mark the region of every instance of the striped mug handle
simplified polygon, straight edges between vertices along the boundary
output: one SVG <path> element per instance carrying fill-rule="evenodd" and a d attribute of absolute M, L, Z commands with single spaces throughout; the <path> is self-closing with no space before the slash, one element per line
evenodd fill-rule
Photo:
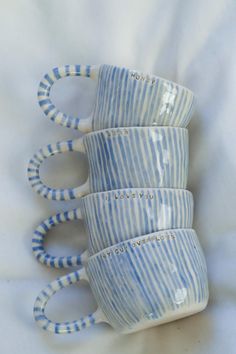
<path fill-rule="evenodd" d="M 81 119 L 77 117 L 73 117 L 62 112 L 58 110 L 52 102 L 50 96 L 51 88 L 56 81 L 62 78 L 73 76 L 78 76 L 90 78 L 94 80 L 98 79 L 99 66 L 83 65 L 64 65 L 66 66 L 58 67 L 54 68 L 52 71 L 45 75 L 39 85 L 38 94 L 38 98 L 39 104 L 43 111 L 46 116 L 53 121 L 65 127 L 73 128 L 81 131 L 82 132 L 88 132 L 92 131 L 92 117 Z"/>
<path fill-rule="evenodd" d="M 44 160 L 51 156 L 62 153 L 74 151 L 85 153 L 83 137 L 78 139 L 59 142 L 52 144 L 50 144 L 38 150 L 29 161 L 28 170 L 27 168 L 28 179 L 32 187 L 37 193 L 46 198 L 52 200 L 70 200 L 78 198 L 89 193 L 89 177 L 86 182 L 80 186 L 73 188 L 67 188 L 61 189 L 57 188 L 57 189 L 49 187 L 41 181 L 39 170 L 41 165 Z"/>
<path fill-rule="evenodd" d="M 37 297 L 34 306 L 33 312 L 35 321 L 39 326 L 45 330 L 58 334 L 64 334 L 76 332 L 89 327 L 92 325 L 102 322 L 107 322 L 106 318 L 102 312 L 99 308 L 93 313 L 74 321 L 69 322 L 54 322 L 49 319 L 45 314 L 45 310 L 47 303 L 52 296 L 60 290 L 78 282 L 82 280 L 89 282 L 85 268 L 68 274 L 59 278 L 55 280 L 43 289 Z"/>
<path fill-rule="evenodd" d="M 61 223 L 69 221 L 79 220 L 83 219 L 80 208 L 77 208 L 70 211 L 62 212 L 50 217 L 42 222 L 35 230 L 32 240 L 32 250 L 35 257 L 38 261 L 47 266 L 53 268 L 66 268 L 78 266 L 84 264 L 87 258 L 87 250 L 80 255 L 74 256 L 62 256 L 60 257 L 52 256 L 45 251 L 44 244 L 44 240 L 46 235 L 50 229 Z"/>

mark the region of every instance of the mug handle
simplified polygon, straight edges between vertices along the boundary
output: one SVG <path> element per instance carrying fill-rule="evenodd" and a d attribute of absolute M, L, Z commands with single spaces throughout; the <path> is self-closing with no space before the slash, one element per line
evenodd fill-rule
<path fill-rule="evenodd" d="M 55 280 L 43 289 L 37 297 L 34 306 L 33 310 L 34 318 L 36 322 L 39 326 L 45 330 L 58 334 L 64 334 L 76 332 L 89 327 L 92 325 L 102 322 L 108 322 L 101 310 L 98 308 L 95 312 L 88 315 L 89 316 L 82 317 L 78 320 L 76 320 L 69 322 L 54 322 L 49 319 L 45 314 L 45 310 L 47 303 L 54 294 L 60 290 L 78 282 L 82 280 L 89 282 L 85 268 L 68 274 L 59 278 Z"/>
<path fill-rule="evenodd" d="M 38 261 L 47 266 L 53 268 L 66 268 L 78 266 L 84 264 L 87 258 L 87 250 L 80 255 L 74 256 L 62 256 L 60 257 L 52 256 L 45 251 L 44 244 L 44 240 L 46 235 L 50 229 L 61 223 L 71 221 L 84 219 L 82 217 L 80 206 L 78 208 L 68 211 L 60 213 L 50 217 L 45 220 L 35 229 L 34 234 L 32 240 L 32 250 L 35 257 Z"/>
<path fill-rule="evenodd" d="M 40 177 L 39 170 L 41 165 L 44 160 L 51 156 L 62 153 L 74 151 L 81 152 L 85 154 L 85 150 L 82 137 L 78 139 L 59 142 L 52 144 L 50 144 L 38 150 L 38 152 L 30 159 L 27 171 L 29 181 L 33 189 L 39 194 L 45 198 L 52 200 L 70 200 L 78 198 L 89 193 L 89 176 L 85 183 L 80 186 L 73 188 L 56 189 L 49 187 L 42 182 Z"/>
<path fill-rule="evenodd" d="M 65 127 L 73 128 L 81 131 L 82 132 L 88 132 L 92 131 L 92 116 L 84 119 L 73 117 L 62 112 L 55 107 L 50 98 L 51 88 L 56 81 L 62 78 L 73 76 L 77 76 L 86 77 L 97 81 L 99 70 L 99 66 L 83 65 L 64 65 L 66 66 L 57 67 L 53 69 L 47 74 L 43 78 L 39 85 L 38 94 L 38 98 L 39 104 L 43 111 L 46 116 L 53 121 Z"/>

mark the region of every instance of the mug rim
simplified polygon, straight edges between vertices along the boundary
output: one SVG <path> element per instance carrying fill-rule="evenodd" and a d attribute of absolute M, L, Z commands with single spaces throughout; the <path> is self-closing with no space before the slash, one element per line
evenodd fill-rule
<path fill-rule="evenodd" d="M 149 73 L 148 72 L 135 69 L 128 68 L 128 67 L 112 65 L 108 64 L 102 64 L 100 65 L 94 65 L 95 67 L 99 67 L 99 69 L 103 66 L 108 66 L 113 68 L 117 68 L 121 70 L 123 69 L 127 70 L 131 72 L 136 72 L 144 75 L 148 75 L 164 82 L 171 84 L 173 84 L 185 90 L 190 93 L 193 97 L 193 98 L 195 97 L 194 92 L 190 89 L 183 85 L 179 84 L 176 82 L 172 80 L 167 79 L 157 75 Z"/>
<path fill-rule="evenodd" d="M 135 126 L 131 127 L 127 126 L 129 127 L 111 127 L 109 128 L 92 131 L 86 134 L 81 137 L 83 139 L 85 139 L 90 136 L 96 134 L 100 134 L 104 132 L 110 131 L 127 130 L 131 131 L 132 130 L 147 130 L 151 129 L 170 130 L 180 130 L 188 132 L 188 129 L 184 127 L 172 126 Z"/>
<path fill-rule="evenodd" d="M 115 192 L 124 191 L 124 192 L 127 191 L 160 191 L 158 190 L 165 191 L 170 191 L 183 192 L 183 194 L 187 194 L 193 197 L 193 196 L 192 192 L 184 188 L 158 187 L 154 188 L 150 187 L 143 187 L 145 188 L 137 187 L 138 188 L 132 187 L 134 188 L 128 188 L 108 190 L 106 191 L 96 192 L 90 193 L 82 197 L 81 200 L 87 199 L 88 198 L 92 198 L 97 195 L 109 194 L 109 195 Z"/>
<path fill-rule="evenodd" d="M 155 232 L 139 236 L 123 241 L 111 246 L 107 247 L 100 251 L 88 257 L 87 261 L 86 262 L 86 268 L 90 260 L 96 257 L 100 257 L 102 253 L 105 253 L 114 249 L 118 247 L 122 247 L 124 245 L 128 243 L 131 243 L 141 239 L 143 239 L 147 237 L 151 237 L 153 235 L 164 233 L 169 233 L 179 231 L 188 231 L 186 232 L 193 231 L 196 236 L 196 231 L 192 228 L 178 228 L 174 229 L 170 229 L 162 230 Z M 149 241 L 152 242 L 153 242 L 153 240 Z"/>

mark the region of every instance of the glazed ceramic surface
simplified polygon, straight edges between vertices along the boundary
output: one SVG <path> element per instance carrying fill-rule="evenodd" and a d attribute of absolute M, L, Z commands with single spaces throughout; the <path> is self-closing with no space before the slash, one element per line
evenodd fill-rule
<path fill-rule="evenodd" d="M 193 220 L 193 198 L 191 193 L 186 190 L 168 189 L 160 188 L 162 189 L 127 189 L 91 194 L 81 199 L 81 207 L 75 209 L 68 212 L 60 213 L 49 218 L 41 223 L 35 231 L 32 241 L 32 249 L 35 256 L 40 262 L 50 267 L 63 268 L 74 266 L 82 264 L 85 258 L 84 256 L 77 256 L 57 257 L 49 255 L 45 250 L 44 245 L 44 240 L 47 233 L 54 226 L 61 223 L 72 220 L 84 219 L 88 237 L 88 251 L 90 255 L 97 253 L 105 248 L 135 237 L 166 229 L 187 228 L 191 228 Z"/>
<path fill-rule="evenodd" d="M 88 327 L 95 323 L 106 322 L 118 331 L 124 333 L 132 332 L 174 320 L 201 311 L 206 307 L 208 299 L 208 286 L 205 260 L 195 232 L 191 229 L 180 229 L 159 232 L 132 239 L 108 248 L 89 258 L 85 269 L 73 272 L 56 280 L 43 289 L 35 301 L 34 316 L 39 326 L 48 331 L 56 333 L 71 333 Z M 48 301 L 57 291 L 83 279 L 89 281 L 94 296 L 98 305 L 98 310 L 94 313 L 73 322 L 54 323 L 45 316 L 45 308 Z"/>
<path fill-rule="evenodd" d="M 183 128 L 163 127 L 135 127 L 133 128 L 123 128 L 109 129 L 87 134 L 81 138 L 73 141 L 71 140 L 48 145 L 37 152 L 30 161 L 28 169 L 28 178 L 34 190 L 42 196 L 48 199 L 61 200 L 66 200 L 78 198 L 89 193 L 125 188 L 156 188 L 160 187 L 173 188 L 186 188 L 188 173 L 188 130 Z M 41 181 L 39 173 L 40 166 L 43 161 L 50 156 L 68 151 L 79 151 L 87 154 L 89 165 L 89 175 L 85 184 L 76 188 L 58 189 L 48 187 Z"/>
<path fill-rule="evenodd" d="M 190 121 L 192 110 L 194 97 L 192 92 L 186 88 L 175 83 L 158 77 L 153 75 L 145 74 L 136 71 L 108 65 L 95 66 L 67 65 L 59 68 L 54 68 L 50 73 L 45 75 L 39 86 L 38 95 L 39 103 L 45 114 L 49 118 L 59 124 L 86 132 L 114 127 L 141 126 L 160 126 L 164 125 L 173 126 L 186 127 Z M 52 85 L 58 80 L 70 76 L 82 76 L 95 80 L 97 85 L 96 102 L 90 117 L 86 119 L 82 119 L 70 116 L 59 111 L 52 102 L 50 98 L 50 93 Z"/>

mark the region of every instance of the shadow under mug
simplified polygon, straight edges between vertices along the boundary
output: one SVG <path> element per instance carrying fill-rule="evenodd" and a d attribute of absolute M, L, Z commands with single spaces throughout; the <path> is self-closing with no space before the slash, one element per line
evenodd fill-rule
<path fill-rule="evenodd" d="M 41 291 L 36 300 L 34 307 L 34 317 L 39 326 L 48 331 L 61 334 L 75 332 L 100 322 L 109 323 L 113 328 L 122 333 L 129 333 L 175 320 L 201 311 L 206 307 L 208 299 L 208 292 L 207 271 L 204 256 L 195 231 L 191 229 L 161 231 L 133 239 L 108 248 L 93 256 L 88 258 L 86 267 L 55 280 Z M 56 323 L 48 319 L 45 313 L 45 308 L 49 299 L 58 291 L 72 284 L 79 282 L 81 279 L 89 282 L 98 307 L 96 312 L 71 322 Z"/>
<path fill-rule="evenodd" d="M 173 126 L 186 127 L 190 120 L 193 106 L 194 96 L 190 90 L 175 83 L 158 77 L 153 75 L 145 74 L 136 71 L 109 65 L 92 66 L 88 65 L 65 65 L 65 66 L 54 68 L 50 73 L 46 74 L 39 85 L 38 96 L 39 103 L 45 115 L 53 121 L 63 126 L 77 129 L 83 132 L 89 132 L 114 127 L 141 126 Z M 52 102 L 50 98 L 50 93 L 52 85 L 58 80 L 70 76 L 81 76 L 93 79 L 96 83 L 97 89 L 95 105 L 89 118 L 83 119 L 70 116 L 58 110 Z"/>
<path fill-rule="evenodd" d="M 79 139 L 66 141 L 48 145 L 37 152 L 32 158 L 29 163 L 28 170 L 28 178 L 31 185 L 36 192 L 47 199 L 60 200 L 68 200 L 77 198 L 90 193 L 99 192 L 124 188 L 186 188 L 188 173 L 188 131 L 184 128 L 162 127 L 135 127 L 131 128 L 120 128 L 103 130 L 85 135 Z M 83 152 L 87 156 L 89 165 L 89 175 L 87 181 L 81 186 L 74 188 L 57 189 L 49 187 L 41 181 L 39 170 L 42 163 L 45 159 L 51 156 L 70 151 Z"/>
<path fill-rule="evenodd" d="M 90 194 L 81 199 L 81 206 L 73 210 L 60 213 L 50 217 L 42 222 L 36 229 L 32 241 L 32 248 L 34 256 L 43 264 L 53 268 L 65 268 L 77 266 L 82 264 L 86 258 L 86 254 L 60 257 L 52 256 L 45 251 L 44 244 L 45 237 L 50 229 L 61 223 L 80 219 L 84 220 L 88 237 L 88 254 L 91 255 L 95 254 L 106 248 L 132 238 L 166 229 L 191 228 L 193 220 L 193 196 L 189 191 L 181 189 L 126 189 Z"/>

